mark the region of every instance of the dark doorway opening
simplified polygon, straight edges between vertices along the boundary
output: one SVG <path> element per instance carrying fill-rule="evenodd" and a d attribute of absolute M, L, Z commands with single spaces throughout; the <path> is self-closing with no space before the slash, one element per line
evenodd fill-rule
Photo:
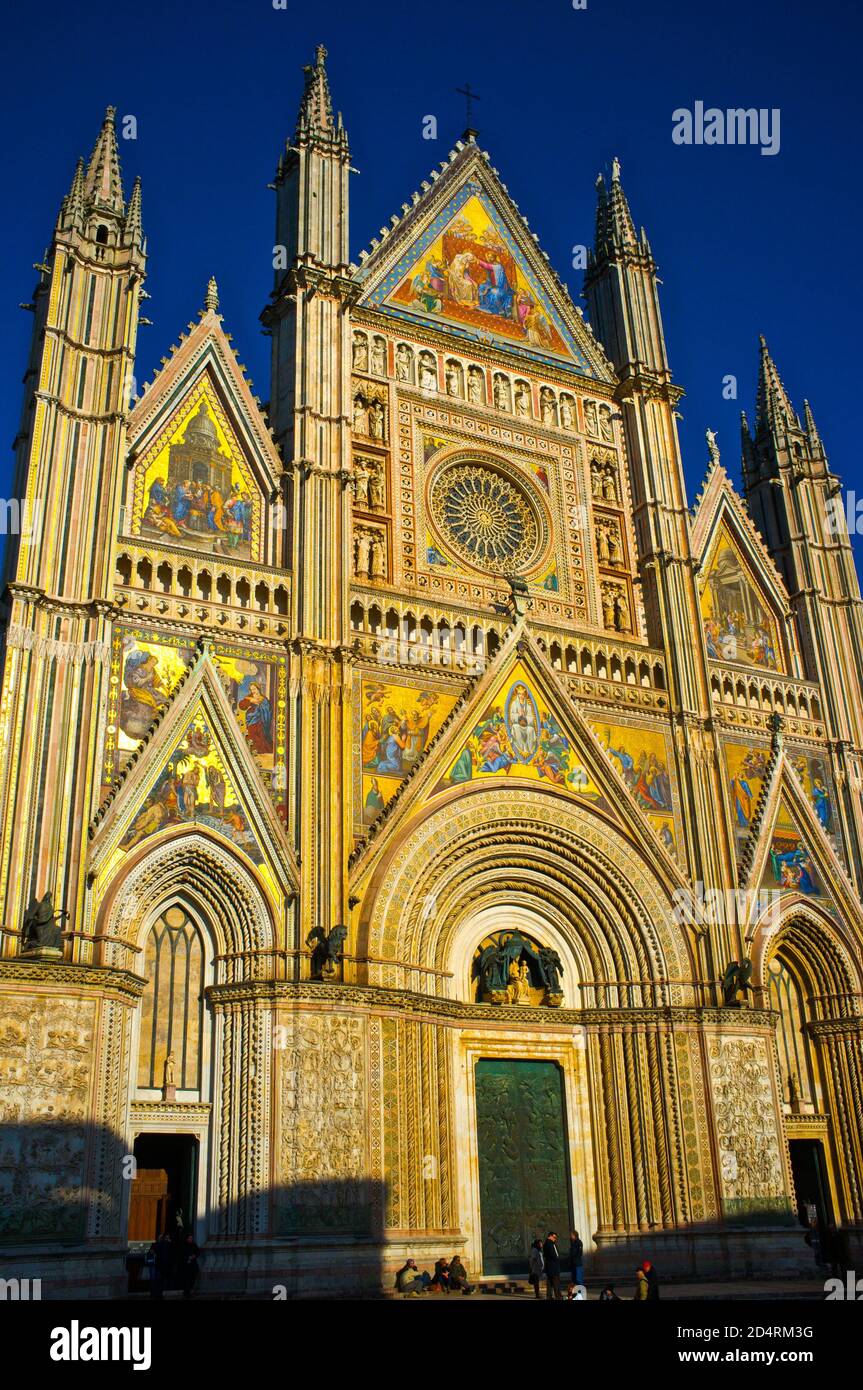
<path fill-rule="evenodd" d="M 568 1145 L 562 1071 L 555 1062 L 481 1058 L 475 1067 L 483 1273 L 526 1277 L 530 1246 L 536 1238 L 544 1239 L 550 1230 L 557 1231 L 559 1247 L 566 1265 L 571 1223 Z"/>
<path fill-rule="evenodd" d="M 818 1139 L 796 1139 L 789 1141 L 789 1145 L 797 1213 L 801 1226 L 811 1228 L 813 1216 L 822 1236 L 834 1219 L 823 1142 Z"/>
<path fill-rule="evenodd" d="M 160 1234 L 167 1233 L 174 1239 L 193 1234 L 198 1162 L 198 1139 L 193 1135 L 161 1134 L 142 1134 L 137 1137 L 133 1150 L 137 1168 L 131 1191 L 128 1230 L 129 1245 L 145 1243 L 148 1247 Z"/>

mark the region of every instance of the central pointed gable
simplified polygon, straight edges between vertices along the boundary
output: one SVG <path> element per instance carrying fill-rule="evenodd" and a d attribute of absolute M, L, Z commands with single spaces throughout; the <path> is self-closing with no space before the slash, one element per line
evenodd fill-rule
<path fill-rule="evenodd" d="M 352 853 L 351 868 L 362 874 L 380 848 L 396 838 L 408 821 L 450 798 L 476 790 L 530 783 L 557 796 L 575 797 L 619 828 L 661 867 L 671 884 L 683 883 L 683 874 L 675 859 L 673 842 L 658 836 L 645 807 L 633 796 L 597 735 L 538 650 L 524 636 L 521 622 L 508 636 L 490 667 L 458 704 L 417 765 Z"/>
<path fill-rule="evenodd" d="M 419 327 L 436 326 L 457 337 L 513 349 L 533 359 L 551 361 L 590 379 L 612 380 L 608 363 L 532 235 L 482 152 L 473 143 L 459 147 L 444 175 L 431 186 L 365 262 L 359 276 L 364 287 L 360 303 Z"/>

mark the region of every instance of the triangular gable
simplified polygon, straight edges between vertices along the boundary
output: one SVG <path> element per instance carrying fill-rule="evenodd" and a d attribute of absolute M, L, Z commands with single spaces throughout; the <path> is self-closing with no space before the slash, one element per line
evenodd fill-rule
<path fill-rule="evenodd" d="M 702 620 L 709 657 L 765 670 L 788 670 L 784 616 L 790 604 L 781 578 L 766 547 L 721 465 L 712 465 L 696 507 L 692 530 L 693 552 L 701 562 L 699 589 Z"/>
<path fill-rule="evenodd" d="M 155 842 L 192 829 L 203 829 L 245 856 L 261 872 L 278 898 L 285 882 L 298 883 L 297 866 L 276 806 L 277 791 L 268 786 L 232 711 L 218 667 L 205 647 L 178 686 L 91 825 L 90 874 L 107 880 L 127 855 L 146 842 Z"/>
<path fill-rule="evenodd" d="M 364 873 L 385 837 L 381 833 L 386 824 L 388 837 L 415 815 L 446 797 L 470 792 L 474 787 L 525 783 L 588 803 L 638 845 L 676 886 L 685 881 L 668 844 L 657 839 L 644 814 L 613 767 L 598 738 L 541 653 L 523 637 L 523 619 L 511 631 L 491 665 L 454 710 L 409 779 L 405 781 L 352 855 L 352 869 Z"/>
<path fill-rule="evenodd" d="M 267 506 L 277 493 L 282 464 L 268 425 L 221 326 L 221 316 L 209 309 L 143 392 L 130 415 L 128 441 L 132 473 L 126 507 L 125 532 L 174 547 L 257 560 L 266 560 Z"/>
<path fill-rule="evenodd" d="M 775 771 L 768 783 L 755 840 L 746 854 L 746 882 L 741 886 L 763 893 L 778 894 L 783 907 L 792 900 L 815 901 L 829 910 L 835 908 L 859 921 L 863 916 L 851 882 L 804 789 L 791 767 L 784 750 L 779 757 Z"/>
<path fill-rule="evenodd" d="M 512 349 L 538 361 L 551 361 L 582 376 L 603 381 L 614 380 L 609 364 L 535 240 L 485 155 L 473 142 L 458 147 L 441 177 L 437 177 L 392 230 L 382 229 L 383 241 L 363 262 L 359 277 L 363 286 L 360 305 L 374 308 L 417 327 L 437 326 L 456 337 Z"/>

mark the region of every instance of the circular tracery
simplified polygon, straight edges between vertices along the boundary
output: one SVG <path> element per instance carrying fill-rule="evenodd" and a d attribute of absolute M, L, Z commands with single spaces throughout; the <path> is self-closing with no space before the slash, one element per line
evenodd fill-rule
<path fill-rule="evenodd" d="M 432 517 L 449 547 L 470 564 L 481 569 L 510 573 L 525 569 L 535 560 L 543 538 L 543 529 L 539 514 L 526 490 L 510 477 L 483 463 L 465 462 L 444 468 L 433 482 L 430 495 Z"/>

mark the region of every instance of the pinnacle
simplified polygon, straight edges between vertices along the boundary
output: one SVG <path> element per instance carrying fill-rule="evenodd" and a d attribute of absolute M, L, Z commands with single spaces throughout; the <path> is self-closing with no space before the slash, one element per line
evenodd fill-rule
<path fill-rule="evenodd" d="M 85 196 L 90 203 L 122 215 L 124 211 L 124 203 L 115 126 L 116 108 L 108 105 L 103 123 L 87 168 L 85 182 Z"/>
<path fill-rule="evenodd" d="M 215 277 L 211 276 L 208 282 L 205 297 L 205 310 L 214 312 L 218 310 L 219 306 L 219 300 L 217 283 Z"/>

